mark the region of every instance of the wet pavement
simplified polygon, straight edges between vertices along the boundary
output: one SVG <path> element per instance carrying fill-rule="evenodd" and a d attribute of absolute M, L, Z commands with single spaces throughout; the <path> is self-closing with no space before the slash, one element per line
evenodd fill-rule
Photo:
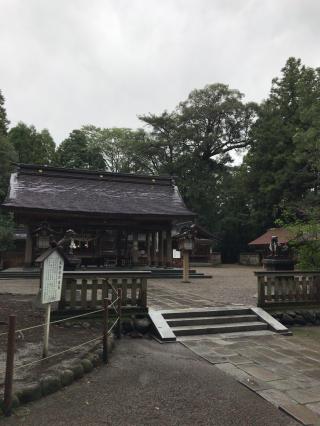
<path fill-rule="evenodd" d="M 198 425 L 227 426 L 231 425 L 244 426 L 294 426 L 299 424 L 245 387 L 240 384 L 227 374 L 199 357 L 179 343 L 161 344 L 153 340 L 124 338 L 118 345 L 108 367 L 102 366 L 72 385 L 52 395 L 18 409 L 14 418 L 0 420 L 0 424 L 37 426 L 48 425 L 62 426 L 67 424 L 71 426 L 93 425 L 132 426 L 191 426 Z"/>

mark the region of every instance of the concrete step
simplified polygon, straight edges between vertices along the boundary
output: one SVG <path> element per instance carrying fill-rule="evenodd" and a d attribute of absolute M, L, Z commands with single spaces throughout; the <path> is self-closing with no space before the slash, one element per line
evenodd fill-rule
<path fill-rule="evenodd" d="M 226 316 L 219 315 L 221 316 L 199 317 L 194 317 L 167 319 L 167 323 L 168 323 L 170 327 L 174 327 L 196 325 L 201 325 L 220 324 L 252 322 L 258 321 L 257 315 L 224 315 Z"/>
<path fill-rule="evenodd" d="M 187 326 L 183 326 L 171 327 L 171 329 L 176 336 L 196 335 L 205 334 L 210 334 L 231 333 L 249 331 L 253 331 L 268 330 L 268 325 L 261 322 L 255 321 L 253 322 L 243 322 L 228 324 L 202 325 Z"/>
<path fill-rule="evenodd" d="M 185 318 L 197 318 L 204 317 L 225 316 L 248 315 L 252 315 L 252 311 L 248 308 L 222 307 L 224 308 L 213 308 L 191 309 L 167 310 L 161 311 L 162 315 L 166 320 L 178 318 L 178 319 Z"/>

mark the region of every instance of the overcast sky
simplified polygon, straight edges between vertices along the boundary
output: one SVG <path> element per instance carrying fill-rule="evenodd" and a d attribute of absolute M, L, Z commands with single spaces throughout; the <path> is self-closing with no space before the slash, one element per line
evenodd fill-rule
<path fill-rule="evenodd" d="M 6 99 L 7 113 L 12 125 L 21 120 L 40 129 L 47 127 L 58 144 L 74 129 L 86 124 L 108 127 L 140 127 L 137 115 L 150 112 L 159 113 L 166 109 L 171 110 L 195 88 L 200 88 L 209 83 L 222 82 L 245 93 L 247 100 L 259 101 L 268 95 L 272 77 L 277 76 L 289 56 L 299 57 L 309 66 L 320 66 L 320 0 L 0 0 L 1 23 L 0 28 L 0 87 Z"/>

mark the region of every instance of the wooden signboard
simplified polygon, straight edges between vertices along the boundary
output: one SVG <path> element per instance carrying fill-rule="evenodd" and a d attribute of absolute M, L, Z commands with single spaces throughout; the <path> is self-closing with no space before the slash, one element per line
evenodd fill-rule
<path fill-rule="evenodd" d="M 63 276 L 64 264 L 64 260 L 58 250 L 53 250 L 43 261 L 41 271 L 41 303 L 46 304 L 60 301 L 61 297 L 62 284 Z"/>
<path fill-rule="evenodd" d="M 64 258 L 57 248 L 50 248 L 44 252 L 41 256 L 37 258 L 36 262 L 40 264 L 41 270 L 41 280 L 40 284 L 41 298 L 41 303 L 46 307 L 45 316 L 44 334 L 43 353 L 43 358 L 47 357 L 48 353 L 50 324 L 51 308 L 51 303 L 60 301 L 61 297 L 64 263 Z"/>

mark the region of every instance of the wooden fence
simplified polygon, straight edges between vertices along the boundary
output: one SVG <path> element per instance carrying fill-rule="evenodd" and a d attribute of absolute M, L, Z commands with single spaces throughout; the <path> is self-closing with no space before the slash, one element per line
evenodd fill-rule
<path fill-rule="evenodd" d="M 258 282 L 258 306 L 262 307 L 284 305 L 315 305 L 320 304 L 320 272 L 307 271 L 309 272 L 295 271 L 282 272 L 255 272 Z"/>
<path fill-rule="evenodd" d="M 115 292 L 111 290 L 121 288 L 122 300 L 121 304 L 123 308 L 130 307 L 145 309 L 147 308 L 147 278 L 152 274 L 148 271 L 88 271 L 64 271 L 61 300 L 59 304 L 59 311 L 74 310 L 94 310 L 103 306 L 103 299 L 109 298 L 112 302 Z"/>

